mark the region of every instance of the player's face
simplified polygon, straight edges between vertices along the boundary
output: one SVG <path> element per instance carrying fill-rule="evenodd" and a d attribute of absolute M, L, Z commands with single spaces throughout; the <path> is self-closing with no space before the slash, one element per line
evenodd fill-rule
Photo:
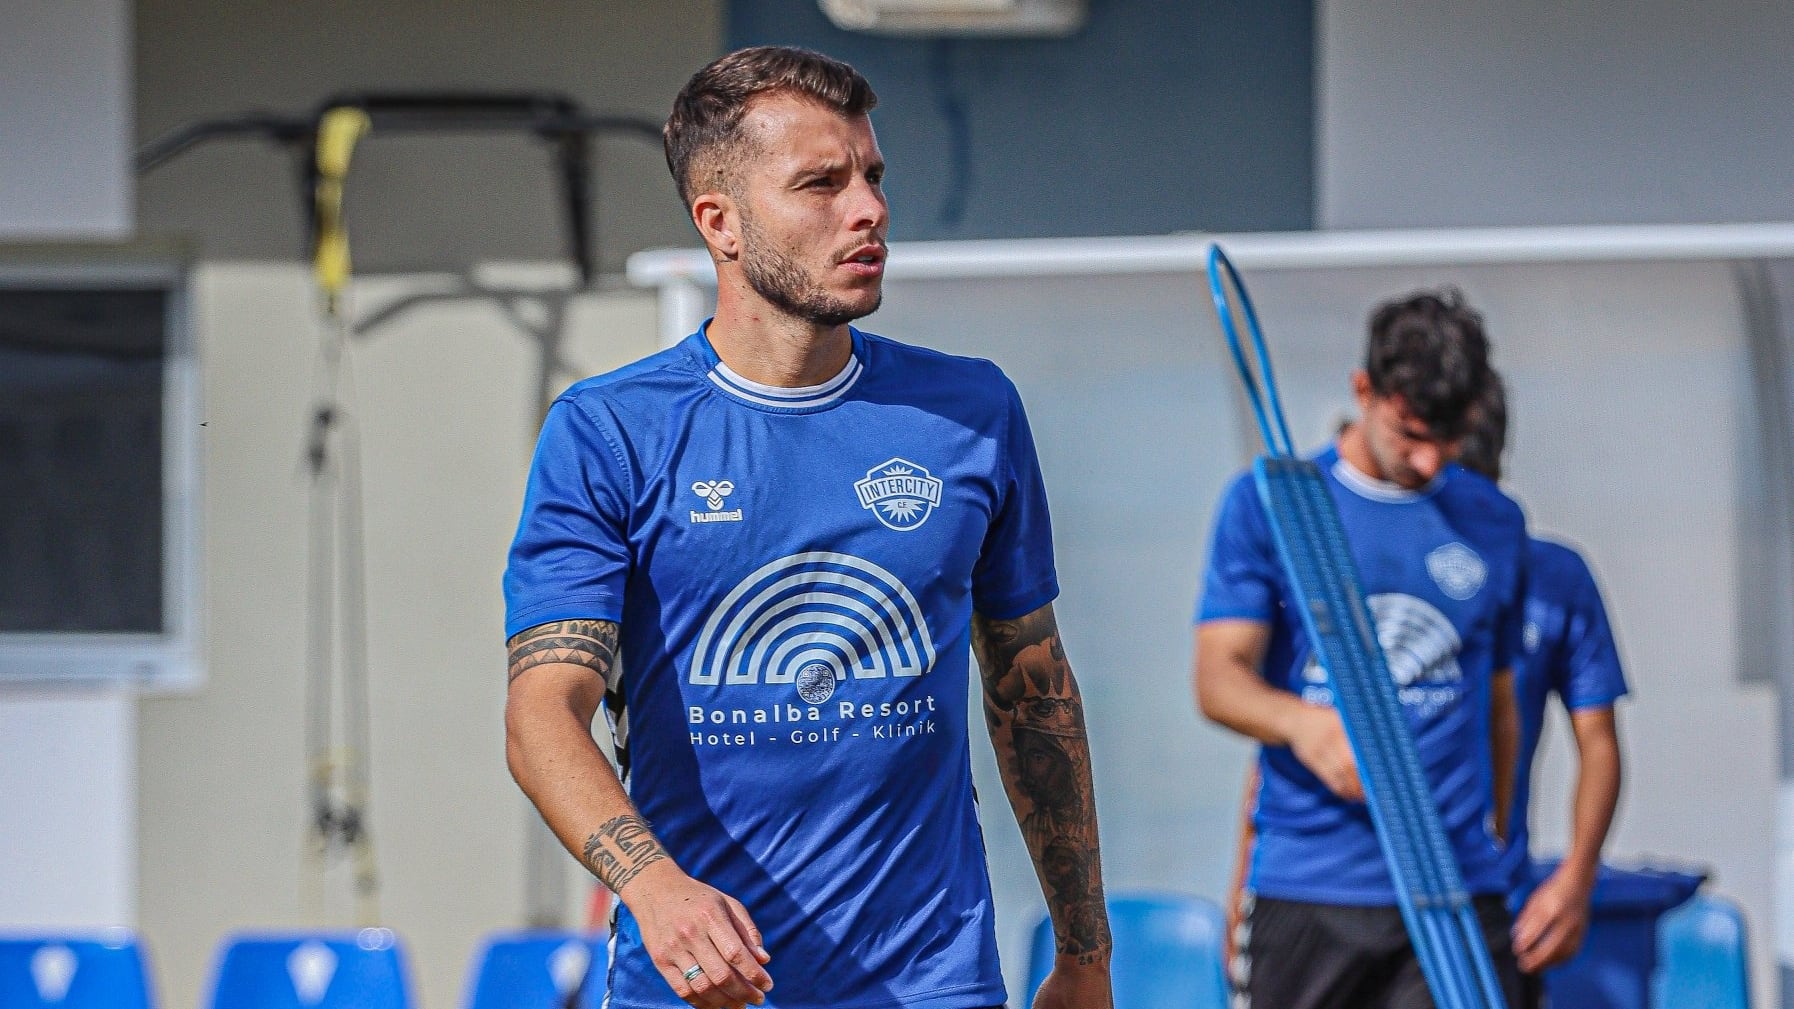
<path fill-rule="evenodd" d="M 739 168 L 741 261 L 746 282 L 772 306 L 809 323 L 838 326 L 874 312 L 881 302 L 889 218 L 882 183 L 884 164 L 868 117 L 844 117 L 815 102 L 788 95 L 776 95 L 753 104 L 742 125 L 752 132 L 751 159 Z"/>
<path fill-rule="evenodd" d="M 1417 489 L 1432 481 L 1459 452 L 1460 440 L 1442 440 L 1434 436 L 1425 424 L 1411 413 L 1401 397 L 1369 393 L 1360 397 L 1365 443 L 1380 472 L 1376 476 L 1408 489 Z"/>

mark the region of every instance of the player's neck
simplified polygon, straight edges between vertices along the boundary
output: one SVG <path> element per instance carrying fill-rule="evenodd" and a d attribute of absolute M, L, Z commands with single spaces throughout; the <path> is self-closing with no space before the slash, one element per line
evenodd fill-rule
<path fill-rule="evenodd" d="M 719 299 L 718 311 L 705 332 L 714 351 L 727 367 L 741 377 L 764 385 L 789 388 L 800 388 L 822 384 L 843 371 L 852 355 L 852 339 L 848 325 L 822 326 L 793 317 L 760 300 Z"/>
<path fill-rule="evenodd" d="M 1368 445 L 1361 422 L 1354 422 L 1346 426 L 1340 433 L 1336 441 L 1339 456 L 1350 466 L 1364 476 L 1374 481 L 1389 482 Z"/>

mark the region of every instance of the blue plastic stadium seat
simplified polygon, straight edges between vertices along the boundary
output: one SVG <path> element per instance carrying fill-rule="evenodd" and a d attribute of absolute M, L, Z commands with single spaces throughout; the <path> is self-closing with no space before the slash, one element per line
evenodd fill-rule
<path fill-rule="evenodd" d="M 1658 964 L 1653 983 L 1653 1006 L 1657 1009 L 1696 1007 L 1703 1009 L 1746 1009 L 1750 1006 L 1745 922 L 1736 904 L 1722 898 L 1702 893 L 1664 917 L 1659 924 L 1657 939 Z"/>
<path fill-rule="evenodd" d="M 297 932 L 274 934 L 242 934 L 227 938 L 221 948 L 210 1004 L 211 1009 L 409 1009 L 411 1001 L 401 944 L 389 929 L 373 928 L 352 932 Z"/>
<path fill-rule="evenodd" d="M 153 1004 L 146 968 L 137 938 L 126 929 L 111 929 L 103 932 L 65 935 L 41 934 L 0 936 L 0 1005 L 9 1009 L 149 1009 Z"/>
<path fill-rule="evenodd" d="M 1175 894 L 1113 894 L 1108 902 L 1115 952 L 1111 970 L 1115 1005 L 1127 1009 L 1228 1009 L 1229 995 L 1223 961 L 1224 914 L 1215 903 L 1199 897 Z M 1035 930 L 1027 991 L 1021 1003 L 1031 1009 L 1036 991 L 1052 966 L 1055 952 L 1050 920 L 1043 918 Z"/>
<path fill-rule="evenodd" d="M 608 940 L 564 931 L 539 930 L 496 934 L 488 937 L 474 959 L 467 986 L 465 1009 L 564 1009 L 577 989 L 579 1009 L 599 1009 L 605 989 L 608 967 Z"/>

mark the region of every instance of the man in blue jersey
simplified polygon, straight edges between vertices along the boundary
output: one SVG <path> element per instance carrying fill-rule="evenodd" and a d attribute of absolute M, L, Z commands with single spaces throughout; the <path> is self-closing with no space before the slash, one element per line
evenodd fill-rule
<path fill-rule="evenodd" d="M 1525 551 L 1524 515 L 1491 481 L 1450 463 L 1492 374 L 1481 320 L 1454 291 L 1425 292 L 1380 306 L 1372 315 L 1364 367 L 1351 376 L 1359 416 L 1317 460 L 1333 494 L 1449 840 L 1468 884 L 1510 1003 L 1520 998 L 1520 976 L 1510 944 L 1500 843 L 1518 733 L 1510 669 L 1521 647 Z M 1351 751 L 1327 681 L 1307 642 L 1250 474 L 1234 480 L 1220 504 L 1195 631 L 1194 687 L 1200 709 L 1208 718 L 1262 742 L 1255 810 L 1257 837 L 1248 883 L 1253 895 L 1235 965 L 1235 985 L 1245 1001 L 1262 1009 L 1415 1009 L 1433 1004 L 1402 922 Z"/>
<path fill-rule="evenodd" d="M 1054 1009 L 1110 1009 L 1109 948 L 1084 712 L 1051 609 L 1057 590 L 1044 488 L 1019 395 L 995 365 L 906 346 L 849 326 L 879 306 L 888 223 L 881 158 L 868 117 L 876 97 L 852 67 L 805 50 L 763 46 L 726 55 L 695 75 L 678 97 L 664 133 L 670 170 L 717 267 L 717 315 L 679 346 L 568 389 L 552 407 L 541 435 L 505 580 L 510 661 L 506 743 L 511 771 L 565 845 L 620 897 L 608 996 L 611 1006 L 975 1009 L 1005 1002 L 968 750 L 968 657 L 980 660 L 985 720 L 1053 918 L 1059 956 L 1035 1003 Z M 602 757 L 589 732 L 601 703 L 614 729 L 622 776 Z"/>
<path fill-rule="evenodd" d="M 1521 728 L 1510 833 L 1504 859 L 1512 887 L 1508 906 L 1517 913 L 1512 938 L 1519 966 L 1526 975 L 1527 1007 L 1540 1005 L 1543 996 L 1540 972 L 1569 960 L 1579 949 L 1588 928 L 1591 897 L 1601 854 L 1619 799 L 1622 763 L 1613 704 L 1627 693 L 1626 681 L 1598 586 L 1585 560 L 1569 546 L 1530 537 L 1522 656 L 1516 666 L 1515 684 Z M 1553 694 L 1568 712 L 1577 758 L 1569 847 L 1556 868 L 1539 882 L 1529 852 L 1528 811 L 1532 765 L 1542 733 L 1546 708 Z M 1460 463 L 1499 482 L 1509 411 L 1500 381 L 1491 384 L 1461 450 Z"/>

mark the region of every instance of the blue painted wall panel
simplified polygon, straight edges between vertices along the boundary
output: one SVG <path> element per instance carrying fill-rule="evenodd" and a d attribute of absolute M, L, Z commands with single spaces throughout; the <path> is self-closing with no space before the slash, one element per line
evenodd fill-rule
<path fill-rule="evenodd" d="M 1078 35 L 1064 39 L 910 39 L 845 32 L 832 27 L 813 0 L 730 0 L 726 36 L 729 47 L 769 43 L 805 45 L 849 61 L 866 74 L 881 97 L 873 119 L 890 168 L 887 186 L 894 208 L 893 236 L 901 240 L 1151 234 L 1187 230 L 1307 229 L 1313 225 L 1313 0 L 1230 3 L 1214 0 L 1090 0 L 1088 22 Z"/>

